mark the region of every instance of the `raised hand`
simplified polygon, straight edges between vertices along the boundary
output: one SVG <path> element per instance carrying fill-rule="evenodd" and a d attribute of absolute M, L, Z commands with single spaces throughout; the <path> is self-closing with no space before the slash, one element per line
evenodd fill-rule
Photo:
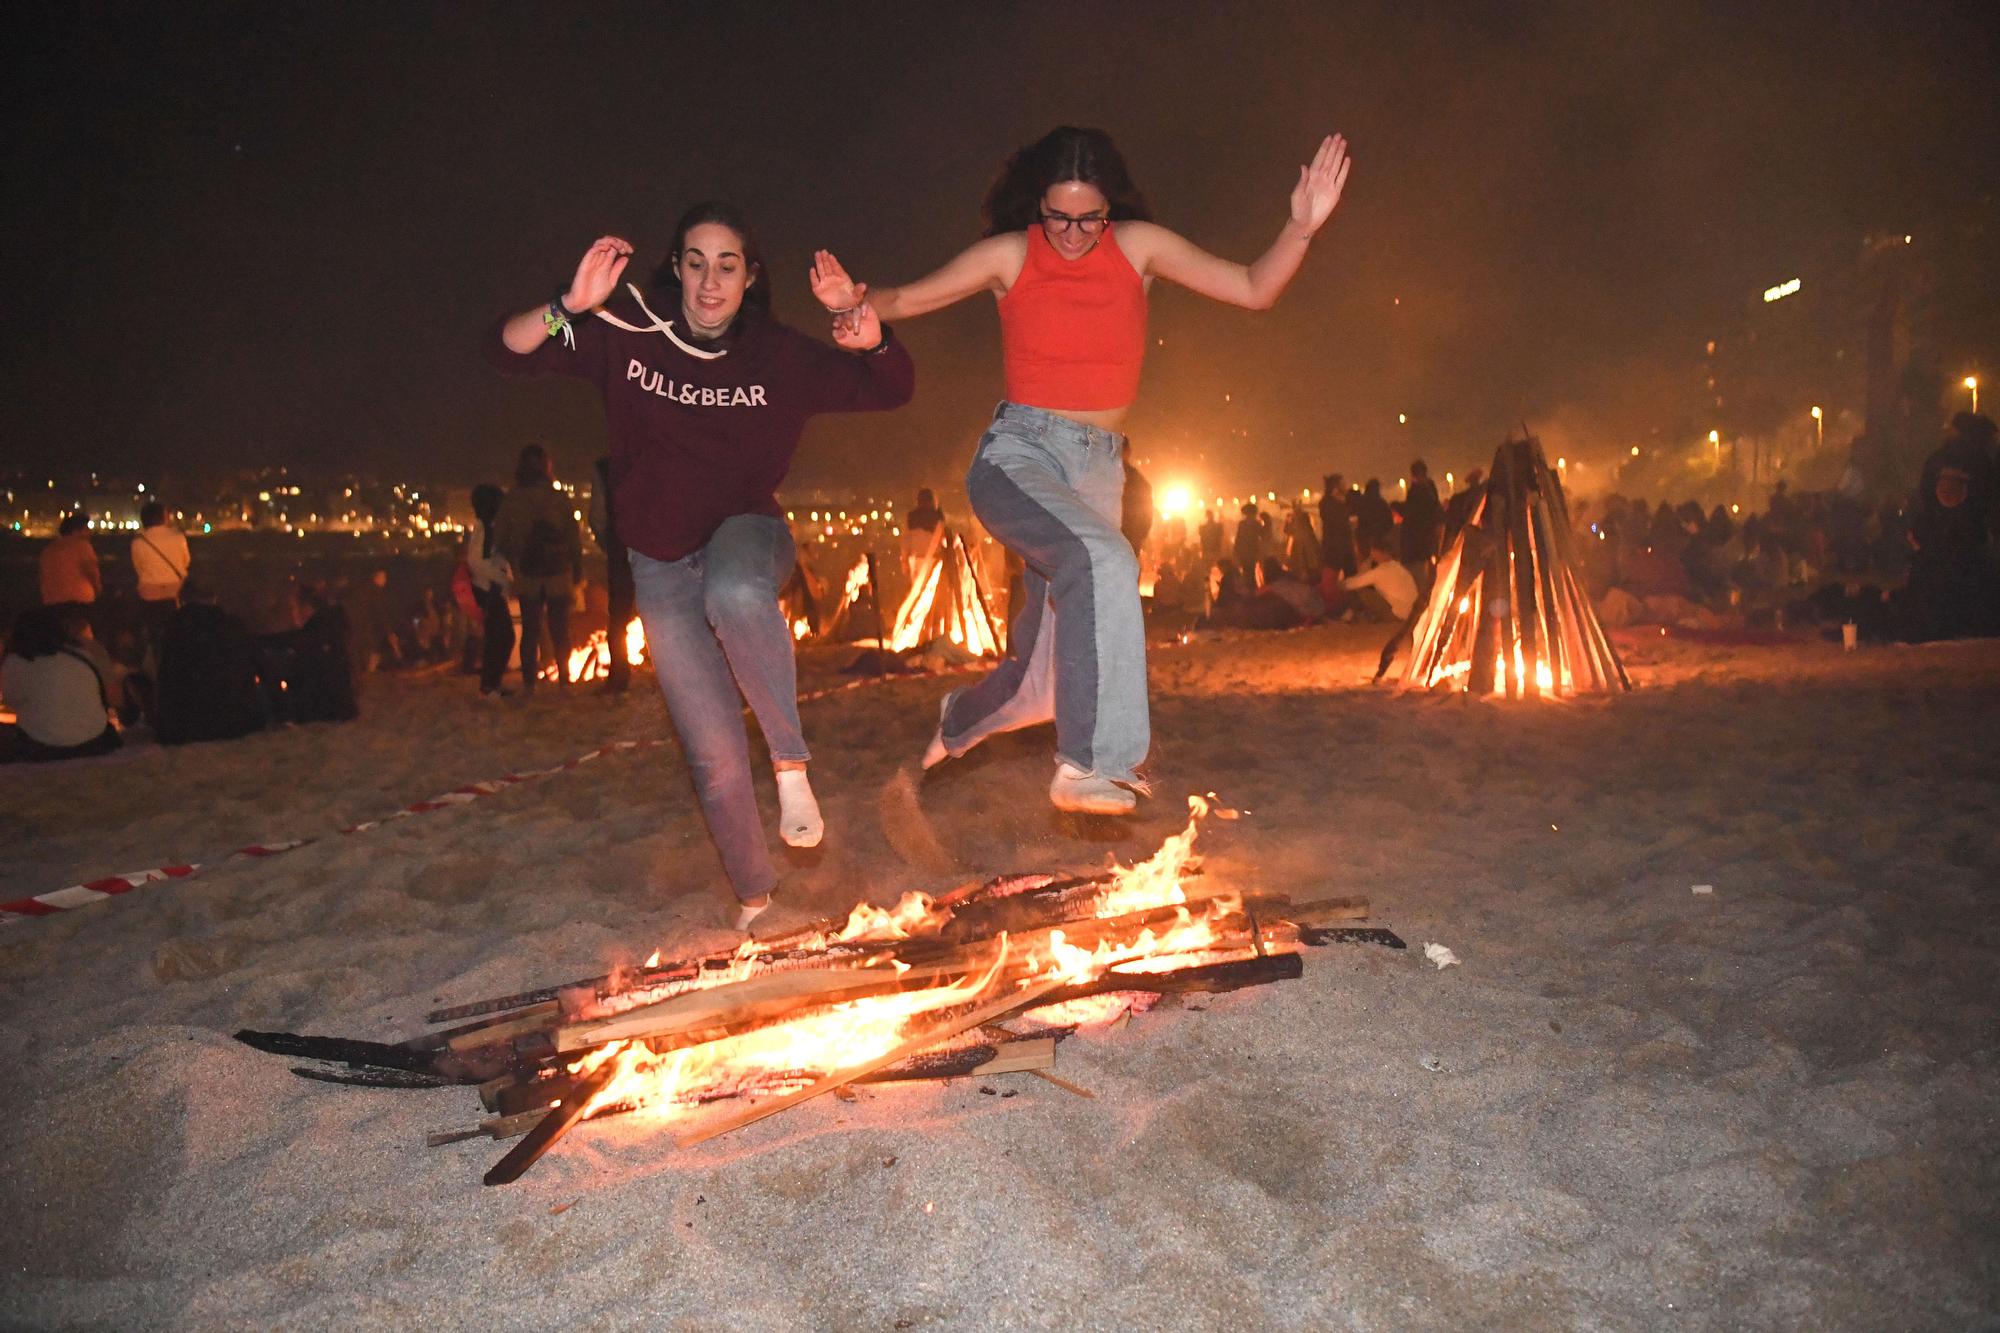
<path fill-rule="evenodd" d="M 1324 138 L 1310 166 L 1301 166 L 1299 180 L 1291 194 L 1290 211 L 1292 223 L 1310 234 L 1316 232 L 1329 218 L 1340 199 L 1351 165 L 1344 136 L 1332 135 Z"/>
<path fill-rule="evenodd" d="M 810 272 L 810 282 L 814 294 L 828 310 L 849 310 L 861 305 L 865 298 L 866 284 L 856 284 L 835 256 L 827 250 L 817 250 Z"/>
<path fill-rule="evenodd" d="M 595 242 L 586 252 L 579 263 L 571 284 L 563 299 L 564 308 L 575 313 L 582 313 L 602 304 L 612 294 L 633 252 L 632 244 L 618 237 L 605 235 Z"/>
<path fill-rule="evenodd" d="M 848 314 L 835 316 L 832 322 L 832 337 L 838 346 L 855 351 L 868 351 L 880 344 L 883 334 L 879 317 L 871 306 L 861 303 Z"/>

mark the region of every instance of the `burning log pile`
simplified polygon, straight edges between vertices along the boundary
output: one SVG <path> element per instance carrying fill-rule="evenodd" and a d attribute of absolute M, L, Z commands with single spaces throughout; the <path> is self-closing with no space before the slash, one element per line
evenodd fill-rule
<path fill-rule="evenodd" d="M 853 1083 L 1029 1072 L 1081 1093 L 1048 1073 L 1060 1035 L 1148 1008 L 1164 995 L 1231 990 L 1301 976 L 1303 947 L 1339 942 L 1404 943 L 1387 930 L 1339 925 L 1367 915 L 1366 902 L 1339 898 L 1301 904 L 1216 889 L 1199 876 L 1192 849 L 1207 804 L 1193 797 L 1190 824 L 1145 863 L 1088 877 L 1012 876 L 965 886 L 936 898 L 909 892 L 890 910 L 859 904 L 844 923 L 823 923 L 743 945 L 731 953 L 622 969 L 608 975 L 434 1011 L 428 1021 L 455 1025 L 395 1044 L 244 1030 L 237 1038 L 258 1049 L 323 1063 L 293 1070 L 306 1078 L 376 1087 L 475 1085 L 488 1116 L 470 1127 L 430 1135 L 432 1147 L 477 1136 L 521 1140 L 483 1177 L 489 1186 L 514 1182 L 578 1122 L 619 1113 L 664 1120 L 680 1145 L 689 1147 Z"/>

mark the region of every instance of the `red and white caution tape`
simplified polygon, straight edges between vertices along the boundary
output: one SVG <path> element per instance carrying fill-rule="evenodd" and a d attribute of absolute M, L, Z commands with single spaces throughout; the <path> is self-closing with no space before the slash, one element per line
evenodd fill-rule
<path fill-rule="evenodd" d="M 86 906 L 151 883 L 191 878 L 208 865 L 241 859 L 270 858 L 323 840 L 316 837 L 243 846 L 212 862 L 169 865 L 95 879 L 28 898 L 0 902 L 0 926 Z M 358 834 L 407 817 L 465 805 L 521 784 L 572 771 L 605 755 L 659 747 L 663 739 L 616 741 L 544 769 L 507 774 L 499 778 L 472 783 L 410 805 L 381 818 L 339 828 L 338 834 Z M 884 680 L 915 679 L 907 674 L 863 678 L 798 696 L 801 705 Z"/>
<path fill-rule="evenodd" d="M 268 858 L 320 842 L 321 837 L 244 845 L 212 863 L 191 863 L 162 866 L 96 879 L 32 897 L 0 903 L 0 926 L 86 906 L 155 882 L 190 879 L 209 865 L 240 859 Z M 462 805 L 522 783 L 570 771 L 607 754 L 652 748 L 665 743 L 658 740 L 616 741 L 549 768 L 508 774 L 500 778 L 471 784 L 413 804 L 380 819 L 343 827 L 336 831 L 343 835 L 371 830 L 398 819 Z"/>

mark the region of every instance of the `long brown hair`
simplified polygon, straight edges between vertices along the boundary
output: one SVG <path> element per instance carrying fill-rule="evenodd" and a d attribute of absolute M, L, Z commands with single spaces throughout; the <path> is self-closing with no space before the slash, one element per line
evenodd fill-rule
<path fill-rule="evenodd" d="M 1108 134 L 1101 129 L 1059 126 L 1041 139 L 1012 153 L 990 188 L 981 210 L 985 237 L 1026 229 L 1038 223 L 1044 194 L 1050 186 L 1073 180 L 1092 185 L 1107 197 L 1112 220 L 1151 220 L 1151 210 L 1143 194 L 1132 181 L 1124 159 Z"/>

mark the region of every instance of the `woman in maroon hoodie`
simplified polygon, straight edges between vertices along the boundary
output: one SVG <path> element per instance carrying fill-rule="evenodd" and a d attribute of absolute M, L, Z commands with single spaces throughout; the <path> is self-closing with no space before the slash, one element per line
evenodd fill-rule
<path fill-rule="evenodd" d="M 505 320 L 489 343 L 493 362 L 508 374 L 567 374 L 592 382 L 603 396 L 609 435 L 612 497 L 651 654 L 712 837 L 739 900 L 738 929 L 766 907 L 777 879 L 755 802 L 742 702 L 756 715 L 776 770 L 782 836 L 790 846 L 816 846 L 824 827 L 805 772 L 809 756 L 799 721 L 792 639 L 776 597 L 795 560 L 794 543 L 776 498 L 808 418 L 818 413 L 891 409 L 909 401 L 915 372 L 907 353 L 866 307 L 838 321 L 832 333 L 842 352 L 778 323 L 770 314 L 769 279 L 754 232 L 733 206 L 706 202 L 685 213 L 651 291 L 617 287 L 633 247 L 619 237 L 602 237 L 584 254 L 569 288 L 556 299 Z"/>

